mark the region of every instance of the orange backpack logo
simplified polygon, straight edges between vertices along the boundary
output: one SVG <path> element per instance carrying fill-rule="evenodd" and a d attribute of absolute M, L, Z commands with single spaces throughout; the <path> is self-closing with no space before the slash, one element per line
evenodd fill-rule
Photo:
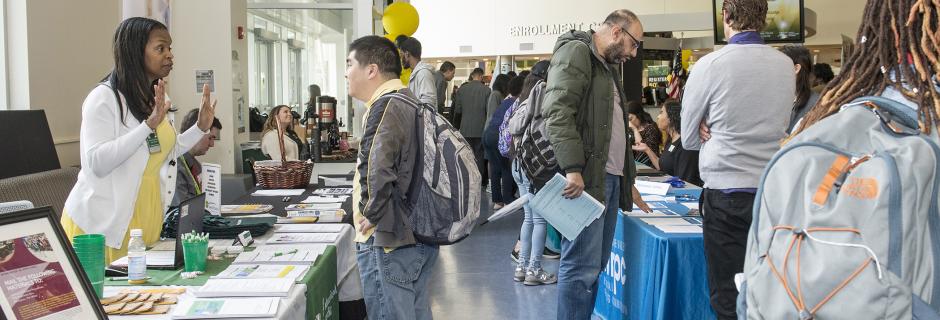
<path fill-rule="evenodd" d="M 873 178 L 859 178 L 853 177 L 842 187 L 842 192 L 851 197 L 866 200 L 875 199 L 878 195 L 878 181 Z"/>

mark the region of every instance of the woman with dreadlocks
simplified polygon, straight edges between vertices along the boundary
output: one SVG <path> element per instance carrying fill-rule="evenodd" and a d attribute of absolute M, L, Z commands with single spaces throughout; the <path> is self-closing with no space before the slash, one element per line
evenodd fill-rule
<path fill-rule="evenodd" d="M 898 101 L 917 111 L 921 131 L 939 141 L 940 132 L 934 133 L 940 121 L 940 90 L 938 86 L 937 73 L 940 68 L 940 29 L 937 24 L 940 11 L 940 2 L 928 0 L 869 0 L 864 10 L 863 19 L 856 40 L 857 48 L 846 61 L 840 74 L 829 85 L 816 106 L 804 118 L 791 137 L 796 135 L 823 119 L 839 111 L 841 106 L 863 96 L 880 96 Z"/>

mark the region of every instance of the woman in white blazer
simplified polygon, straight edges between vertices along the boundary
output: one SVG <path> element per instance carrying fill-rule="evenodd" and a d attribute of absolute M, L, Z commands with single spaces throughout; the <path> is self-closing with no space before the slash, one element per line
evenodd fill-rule
<path fill-rule="evenodd" d="M 174 128 L 170 102 L 166 99 L 164 78 L 168 76 L 173 67 L 172 41 L 167 28 L 160 22 L 145 18 L 130 18 L 122 22 L 117 29 L 113 40 L 114 68 L 107 77 L 88 94 L 82 106 L 82 118 L 80 132 L 81 171 L 64 207 L 61 223 L 70 239 L 78 234 L 104 234 L 107 248 L 106 253 L 107 263 L 126 255 L 130 229 L 143 229 L 145 243 L 150 244 L 159 239 L 163 215 L 175 192 L 176 164 L 174 160 L 194 146 L 210 128 L 214 115 L 215 102 L 210 104 L 208 87 L 203 87 L 203 97 L 197 124 L 180 135 Z"/>

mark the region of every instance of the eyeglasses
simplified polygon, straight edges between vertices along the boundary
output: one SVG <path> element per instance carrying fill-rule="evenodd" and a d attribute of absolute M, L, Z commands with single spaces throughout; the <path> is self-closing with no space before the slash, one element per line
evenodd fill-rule
<path fill-rule="evenodd" d="M 629 36 L 633 41 L 633 48 L 638 50 L 642 45 L 643 43 L 643 41 L 638 40 L 633 36 L 632 36 L 626 27 L 620 26 L 623 32 Z"/>

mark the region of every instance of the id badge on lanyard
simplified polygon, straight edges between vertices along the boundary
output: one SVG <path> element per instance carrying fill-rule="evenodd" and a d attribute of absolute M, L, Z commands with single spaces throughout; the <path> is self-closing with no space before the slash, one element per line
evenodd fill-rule
<path fill-rule="evenodd" d="M 161 148 L 159 140 L 156 134 L 156 133 L 155 129 L 147 138 L 146 140 L 148 148 L 150 154 L 156 154 L 160 152 Z"/>

